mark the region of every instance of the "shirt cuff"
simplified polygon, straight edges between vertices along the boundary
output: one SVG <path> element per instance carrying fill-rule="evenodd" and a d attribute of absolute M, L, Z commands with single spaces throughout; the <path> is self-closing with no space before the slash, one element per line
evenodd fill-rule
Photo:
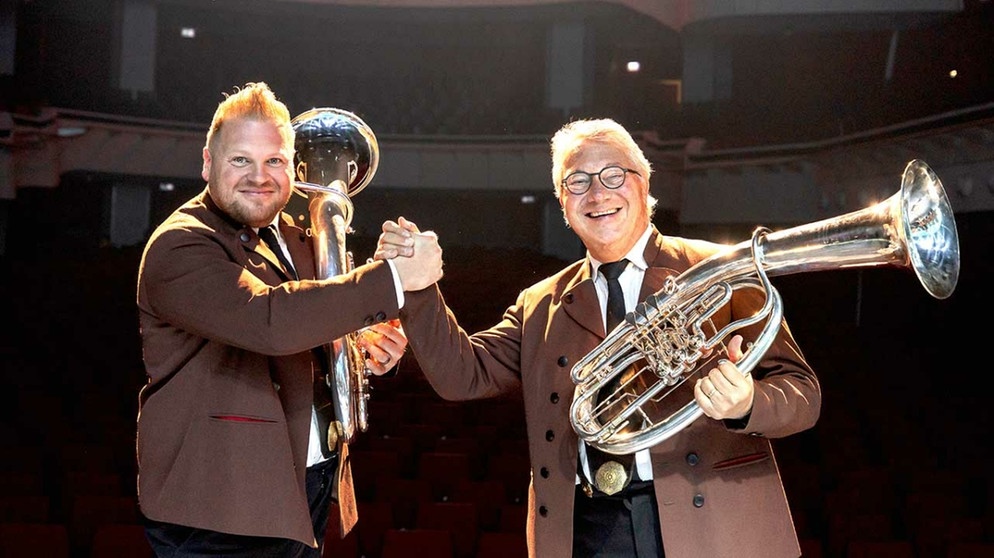
<path fill-rule="evenodd" d="M 394 283 L 398 304 L 398 308 L 403 308 L 405 301 L 403 288 L 398 273 L 392 260 L 386 260 L 387 263 L 391 271 Z"/>

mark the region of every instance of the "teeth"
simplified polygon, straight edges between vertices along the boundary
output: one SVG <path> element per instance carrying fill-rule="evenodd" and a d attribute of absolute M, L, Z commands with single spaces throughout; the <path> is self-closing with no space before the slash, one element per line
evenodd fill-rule
<path fill-rule="evenodd" d="M 615 213 L 618 211 L 615 209 L 613 210 L 609 210 L 598 212 L 593 212 L 589 214 L 592 217 L 599 217 Z"/>

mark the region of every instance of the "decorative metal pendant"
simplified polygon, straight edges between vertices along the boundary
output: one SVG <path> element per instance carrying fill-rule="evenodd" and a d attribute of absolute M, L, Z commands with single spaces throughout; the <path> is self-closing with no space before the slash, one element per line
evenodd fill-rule
<path fill-rule="evenodd" d="M 602 492 L 608 495 L 616 494 L 626 486 L 628 478 L 628 473 L 623 465 L 615 461 L 606 461 L 596 470 L 594 482 L 596 487 Z"/>

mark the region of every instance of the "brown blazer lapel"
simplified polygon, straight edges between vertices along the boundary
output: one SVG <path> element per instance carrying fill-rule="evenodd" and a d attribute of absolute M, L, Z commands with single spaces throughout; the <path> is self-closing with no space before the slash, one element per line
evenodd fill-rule
<path fill-rule="evenodd" d="M 589 261 L 585 261 L 577 274 L 569 283 L 563 297 L 565 313 L 581 326 L 602 338 L 605 336 L 604 327 L 600 309 L 600 305 L 593 282 L 590 275 L 590 266 Z"/>
<path fill-rule="evenodd" d="M 283 281 L 292 279 L 288 272 L 284 269 L 276 255 L 262 239 L 258 237 L 254 239 L 254 246 L 250 243 L 246 245 L 252 251 L 266 259 Z"/>
<path fill-rule="evenodd" d="M 677 267 L 683 267 L 668 251 L 663 248 L 664 237 L 655 229 L 647 244 L 644 254 L 648 267 L 644 275 L 639 297 L 639 302 L 645 301 L 651 295 L 661 291 L 667 277 L 678 275 Z"/>

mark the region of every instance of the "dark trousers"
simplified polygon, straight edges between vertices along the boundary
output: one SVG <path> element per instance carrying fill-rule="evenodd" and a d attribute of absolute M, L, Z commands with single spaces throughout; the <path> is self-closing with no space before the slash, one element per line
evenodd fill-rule
<path fill-rule="evenodd" d="M 237 535 L 149 520 L 145 522 L 146 535 L 156 556 L 160 558 L 198 558 L 222 556 L 226 558 L 320 558 L 333 494 L 337 457 L 306 469 L 306 487 L 311 517 L 318 548 L 314 549 L 297 541 L 279 538 Z"/>
<path fill-rule="evenodd" d="M 573 556 L 577 558 L 664 558 L 657 505 L 651 482 L 636 481 L 620 493 L 610 496 L 597 492 L 588 498 L 581 485 L 577 486 L 574 501 L 573 541 Z"/>

